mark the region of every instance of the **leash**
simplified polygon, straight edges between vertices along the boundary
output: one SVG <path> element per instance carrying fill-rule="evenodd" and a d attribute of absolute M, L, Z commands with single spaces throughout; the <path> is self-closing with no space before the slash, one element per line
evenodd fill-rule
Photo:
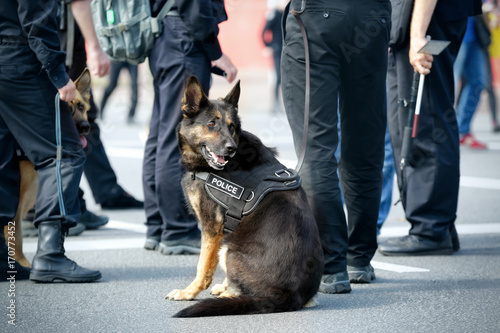
<path fill-rule="evenodd" d="M 61 131 L 60 108 L 60 93 L 58 92 L 55 97 L 55 111 L 56 115 L 55 119 L 56 141 L 57 148 L 56 157 L 56 176 L 58 196 L 59 205 L 60 211 L 62 216 L 66 216 L 66 213 L 62 188 L 61 165 L 62 153 L 62 136 Z"/>
<path fill-rule="evenodd" d="M 307 35 L 304 24 L 300 17 L 300 16 L 305 10 L 306 4 L 306 0 L 302 0 L 301 6 L 301 10 L 297 12 L 294 8 L 290 12 L 296 19 L 299 25 L 302 35 L 304 45 L 305 57 L 305 72 L 306 80 L 305 95 L 304 118 L 304 129 L 302 141 L 302 146 L 297 165 L 295 169 L 299 172 L 303 164 L 305 158 L 309 125 L 310 103 L 310 63 L 308 41 Z"/>

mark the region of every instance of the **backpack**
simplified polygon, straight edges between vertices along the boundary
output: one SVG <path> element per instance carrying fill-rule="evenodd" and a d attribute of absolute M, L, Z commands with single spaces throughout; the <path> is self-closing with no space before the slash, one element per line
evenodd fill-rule
<path fill-rule="evenodd" d="M 174 4 L 174 0 L 168 0 L 156 17 L 151 17 L 151 10 L 149 0 L 93 0 L 91 5 L 94 24 L 99 43 L 104 52 L 114 61 L 125 61 L 135 65 L 143 62 L 148 56 L 153 47 L 155 39 L 160 35 L 162 30 L 161 23 Z"/>

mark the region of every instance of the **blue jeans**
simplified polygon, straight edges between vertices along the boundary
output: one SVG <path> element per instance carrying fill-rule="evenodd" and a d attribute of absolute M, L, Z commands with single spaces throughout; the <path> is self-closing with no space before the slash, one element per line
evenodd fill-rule
<path fill-rule="evenodd" d="M 379 213 L 377 223 L 377 233 L 380 234 L 380 230 L 388 215 L 391 207 L 392 201 L 392 195 L 394 179 L 395 167 L 394 159 L 391 141 L 389 131 L 387 126 L 385 137 L 385 153 L 383 169 L 383 179 L 382 192 Z"/>
<path fill-rule="evenodd" d="M 465 78 L 462 90 L 457 106 L 457 119 L 460 135 L 468 134 L 470 131 L 470 124 L 475 111 L 479 103 L 481 93 L 486 86 L 487 76 L 484 52 L 476 39 L 472 41 L 462 44 L 455 62 L 454 67 L 455 87 L 461 77 Z"/>

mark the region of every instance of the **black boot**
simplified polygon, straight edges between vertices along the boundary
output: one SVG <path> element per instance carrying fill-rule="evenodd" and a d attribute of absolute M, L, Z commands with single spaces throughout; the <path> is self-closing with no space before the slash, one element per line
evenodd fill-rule
<path fill-rule="evenodd" d="M 30 268 L 25 267 L 21 265 L 16 261 L 9 254 L 9 250 L 5 239 L 3 226 L 0 230 L 0 282 L 7 281 L 7 279 L 12 280 L 28 280 L 30 273 Z"/>
<path fill-rule="evenodd" d="M 63 245 L 64 241 L 65 232 L 62 227 L 60 221 L 49 221 L 47 222 L 41 222 L 38 226 L 39 233 L 38 240 L 38 249 L 32 263 L 32 268 L 30 276 L 30 280 L 40 282 L 52 282 L 55 280 L 60 280 L 68 282 L 90 282 L 95 281 L 101 278 L 101 274 L 99 271 L 91 270 L 81 267 L 75 262 L 69 259 L 65 255 L 65 250 Z"/>

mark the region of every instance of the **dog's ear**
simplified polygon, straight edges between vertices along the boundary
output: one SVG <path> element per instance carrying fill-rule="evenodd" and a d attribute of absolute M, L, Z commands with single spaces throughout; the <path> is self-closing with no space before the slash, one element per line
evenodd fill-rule
<path fill-rule="evenodd" d="M 182 101 L 182 109 L 184 117 L 191 118 L 195 116 L 198 112 L 202 103 L 207 101 L 207 97 L 206 97 L 200 84 L 198 80 L 195 76 L 191 76 L 188 80 L 186 87 L 184 91 L 184 95 Z"/>
<path fill-rule="evenodd" d="M 81 75 L 74 81 L 76 88 L 85 99 L 87 95 L 90 95 L 91 83 L 91 77 L 88 68 L 85 68 Z"/>
<path fill-rule="evenodd" d="M 227 95 L 224 99 L 224 101 L 230 104 L 236 108 L 237 110 L 238 106 L 238 103 L 240 95 L 240 81 L 239 79 L 233 88 Z"/>

